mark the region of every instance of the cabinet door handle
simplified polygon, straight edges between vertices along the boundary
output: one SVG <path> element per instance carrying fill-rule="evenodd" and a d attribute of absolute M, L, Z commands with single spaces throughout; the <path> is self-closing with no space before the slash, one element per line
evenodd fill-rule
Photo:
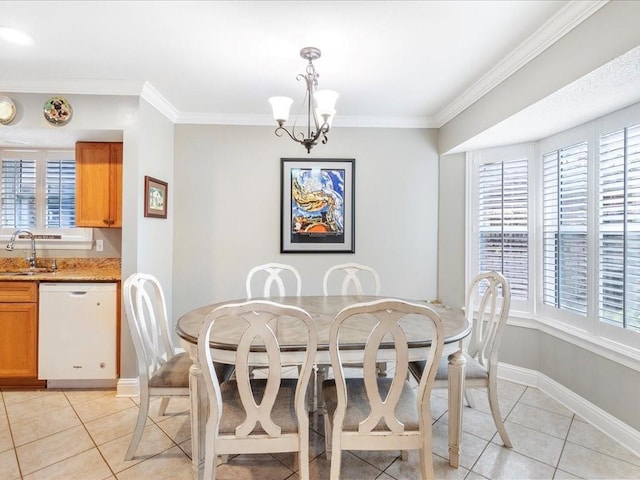
<path fill-rule="evenodd" d="M 109 225 L 109 221 L 111 220 L 107 219 L 103 219 L 103 223 L 106 223 L 104 224 Z"/>

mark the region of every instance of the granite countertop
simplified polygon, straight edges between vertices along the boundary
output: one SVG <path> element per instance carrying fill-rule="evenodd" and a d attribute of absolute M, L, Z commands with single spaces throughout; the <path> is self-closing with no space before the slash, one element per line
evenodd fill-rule
<path fill-rule="evenodd" d="M 25 258 L 0 258 L 0 281 L 24 281 L 57 282 L 71 281 L 76 282 L 86 282 L 121 281 L 121 260 L 117 258 L 60 258 L 56 259 L 57 268 L 54 272 L 51 268 L 53 260 L 52 258 L 37 258 L 37 268 L 30 269 Z"/>

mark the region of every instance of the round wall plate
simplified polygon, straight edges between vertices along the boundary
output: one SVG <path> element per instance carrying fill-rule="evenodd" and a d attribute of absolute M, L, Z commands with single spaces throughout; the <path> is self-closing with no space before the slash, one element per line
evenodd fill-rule
<path fill-rule="evenodd" d="M 8 97 L 4 96 L 0 96 L 0 124 L 7 125 L 12 122 L 15 117 L 16 113 L 16 108 L 14 102 Z"/>
<path fill-rule="evenodd" d="M 73 111 L 71 105 L 65 98 L 59 96 L 55 96 L 48 99 L 45 103 L 43 109 L 43 113 L 46 120 L 50 123 L 56 125 L 62 125 L 68 122 L 71 118 Z"/>

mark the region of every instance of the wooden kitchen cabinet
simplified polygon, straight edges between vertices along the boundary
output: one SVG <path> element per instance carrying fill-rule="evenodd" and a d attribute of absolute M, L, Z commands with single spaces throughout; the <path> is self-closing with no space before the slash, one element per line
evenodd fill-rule
<path fill-rule="evenodd" d="M 0 282 L 0 385 L 21 384 L 33 383 L 27 379 L 37 380 L 38 353 L 38 308 L 37 297 L 38 287 L 36 282 Z M 17 383 L 12 379 L 24 379 Z"/>
<path fill-rule="evenodd" d="M 122 160 L 123 144 L 110 142 L 77 142 L 76 147 L 76 227 L 108 228 L 121 228 L 122 224 Z"/>

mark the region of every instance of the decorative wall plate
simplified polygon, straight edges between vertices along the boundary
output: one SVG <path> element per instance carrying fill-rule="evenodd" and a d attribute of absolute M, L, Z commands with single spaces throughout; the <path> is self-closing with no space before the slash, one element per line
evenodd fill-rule
<path fill-rule="evenodd" d="M 50 123 L 56 125 L 62 125 L 68 122 L 71 118 L 73 111 L 71 105 L 65 98 L 59 96 L 55 96 L 48 99 L 45 103 L 43 109 L 43 113 L 46 120 Z"/>
<path fill-rule="evenodd" d="M 16 108 L 14 102 L 8 97 L 4 96 L 0 96 L 0 124 L 7 125 L 12 122 L 15 117 L 16 113 Z"/>

